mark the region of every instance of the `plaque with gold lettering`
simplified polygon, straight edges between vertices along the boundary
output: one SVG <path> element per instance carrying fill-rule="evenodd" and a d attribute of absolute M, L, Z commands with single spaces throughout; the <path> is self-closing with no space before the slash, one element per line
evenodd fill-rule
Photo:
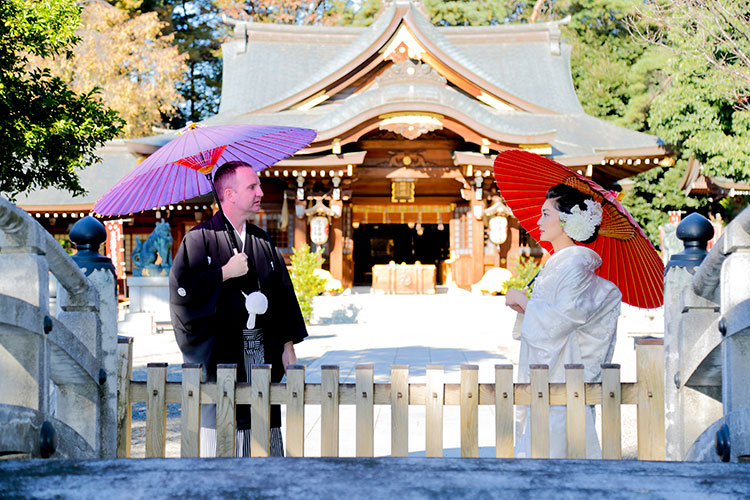
<path fill-rule="evenodd" d="M 413 179 L 394 179 L 392 182 L 392 202 L 397 202 L 410 203 L 414 202 L 415 196 L 415 183 Z"/>

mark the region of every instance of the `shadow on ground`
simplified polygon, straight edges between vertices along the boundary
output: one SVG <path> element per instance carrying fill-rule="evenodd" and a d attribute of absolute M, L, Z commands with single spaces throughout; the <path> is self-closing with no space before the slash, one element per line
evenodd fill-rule
<path fill-rule="evenodd" d="M 348 305 L 340 308 L 333 311 L 327 316 L 317 318 L 316 325 L 354 324 L 357 323 L 357 318 L 362 308 L 358 307 L 353 304 Z"/>

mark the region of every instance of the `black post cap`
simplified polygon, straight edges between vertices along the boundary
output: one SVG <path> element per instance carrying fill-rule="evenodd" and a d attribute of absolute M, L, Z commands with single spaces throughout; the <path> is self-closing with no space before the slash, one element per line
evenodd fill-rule
<path fill-rule="evenodd" d="M 676 230 L 676 236 L 683 241 L 684 246 L 684 250 L 677 254 L 672 255 L 665 269 L 665 273 L 672 267 L 683 267 L 690 271 L 701 264 L 707 254 L 707 244 L 713 237 L 715 232 L 713 226 L 708 219 L 697 213 L 692 213 L 681 221 Z"/>
<path fill-rule="evenodd" d="M 86 275 L 91 274 L 94 270 L 103 268 L 109 270 L 116 276 L 114 266 L 109 258 L 100 254 L 98 250 L 101 244 L 106 241 L 107 235 L 104 225 L 98 220 L 91 216 L 86 216 L 78 221 L 73 225 L 69 234 L 70 240 L 76 245 L 77 253 L 72 257 L 79 267 L 83 268 Z"/>

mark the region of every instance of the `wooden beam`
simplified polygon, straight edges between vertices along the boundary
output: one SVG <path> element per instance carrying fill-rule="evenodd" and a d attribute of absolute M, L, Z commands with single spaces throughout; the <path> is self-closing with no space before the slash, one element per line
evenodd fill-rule
<path fill-rule="evenodd" d="M 437 149 L 442 150 L 453 150 L 462 146 L 464 141 L 455 139 L 437 140 L 425 139 L 427 140 L 413 140 L 403 139 L 393 140 L 371 139 L 364 139 L 357 142 L 357 146 L 362 149 L 368 150 L 377 149 L 400 150 L 433 150 Z"/>

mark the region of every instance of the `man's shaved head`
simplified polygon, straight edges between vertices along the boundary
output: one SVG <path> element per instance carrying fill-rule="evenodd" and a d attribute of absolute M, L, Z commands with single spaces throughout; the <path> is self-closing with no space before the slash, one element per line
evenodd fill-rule
<path fill-rule="evenodd" d="M 214 174 L 214 183 L 220 202 L 224 202 L 224 192 L 228 187 L 232 187 L 232 182 L 235 179 L 237 170 L 241 168 L 253 168 L 252 166 L 242 161 L 230 161 L 218 167 L 217 168 Z"/>

